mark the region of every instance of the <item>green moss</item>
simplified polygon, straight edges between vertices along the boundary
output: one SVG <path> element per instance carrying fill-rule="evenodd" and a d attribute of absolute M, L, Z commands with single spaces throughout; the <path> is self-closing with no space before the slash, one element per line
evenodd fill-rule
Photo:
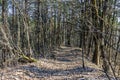
<path fill-rule="evenodd" d="M 31 57 L 27 57 L 26 55 L 21 55 L 21 56 L 18 60 L 18 62 L 24 63 L 28 63 L 37 62 L 37 60 L 36 59 Z"/>

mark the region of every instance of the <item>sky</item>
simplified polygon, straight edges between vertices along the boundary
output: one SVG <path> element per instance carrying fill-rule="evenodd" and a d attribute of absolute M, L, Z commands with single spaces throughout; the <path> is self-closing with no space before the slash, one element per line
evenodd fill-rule
<path fill-rule="evenodd" d="M 118 22 L 120 22 L 120 17 L 118 17 Z"/>

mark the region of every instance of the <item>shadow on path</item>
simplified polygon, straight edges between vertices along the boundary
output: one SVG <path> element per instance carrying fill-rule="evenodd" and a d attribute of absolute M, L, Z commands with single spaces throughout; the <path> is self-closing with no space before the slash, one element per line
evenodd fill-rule
<path fill-rule="evenodd" d="M 75 67 L 71 69 L 64 70 L 56 69 L 52 70 L 54 69 L 49 69 L 39 68 L 35 66 L 31 65 L 29 66 L 24 66 L 20 67 L 21 69 L 26 71 L 26 73 L 25 74 L 30 77 L 33 78 L 43 78 L 53 76 L 68 76 L 72 74 L 84 74 L 82 73 L 86 74 L 85 73 L 97 71 L 96 69 L 88 67 L 87 66 L 85 71 L 82 67 Z"/>

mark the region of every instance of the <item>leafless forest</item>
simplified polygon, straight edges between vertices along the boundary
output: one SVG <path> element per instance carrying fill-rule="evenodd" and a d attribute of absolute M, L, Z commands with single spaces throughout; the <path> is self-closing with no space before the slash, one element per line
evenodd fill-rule
<path fill-rule="evenodd" d="M 77 68 L 78 72 L 84 72 L 92 65 L 92 68 L 98 68 L 102 71 L 100 72 L 105 75 L 107 79 L 106 80 L 120 80 L 120 0 L 0 0 L 0 70 L 1 80 L 20 80 L 18 79 L 8 79 L 4 77 L 5 73 L 2 73 L 2 70 L 7 70 L 8 68 L 15 69 L 15 67 L 28 65 L 29 69 L 31 64 L 33 67 L 40 67 L 37 69 L 41 69 L 42 67 L 51 68 L 47 66 L 51 66 L 55 70 L 63 69 L 63 72 L 67 71 L 71 73 L 76 71 L 71 66 L 79 66 L 81 71 Z M 42 79 L 45 80 L 89 80 L 89 76 L 88 79 L 82 79 L 78 78 L 73 75 L 74 78 L 70 78 L 66 74 L 67 78 L 63 78 L 59 79 L 57 73 L 61 73 L 59 72 L 49 71 L 45 73 L 51 72 L 52 74 L 56 73 L 57 77 L 58 78 L 51 76 L 52 79 L 48 78 Z M 20 78 L 26 80 L 43 80 L 39 77 L 35 79 L 31 78 L 27 79 Z M 90 79 L 91 80 L 104 80 L 104 78 L 100 79 Z M 41 75 L 46 74 L 41 71 Z M 71 72 L 70 71 L 69 68 L 72 68 Z M 76 62 L 74 65 L 74 60 Z M 76 74 L 80 75 L 81 73 Z"/>

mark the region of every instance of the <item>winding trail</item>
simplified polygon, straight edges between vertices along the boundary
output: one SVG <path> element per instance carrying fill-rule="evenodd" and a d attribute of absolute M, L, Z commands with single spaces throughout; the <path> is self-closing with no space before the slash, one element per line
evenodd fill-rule
<path fill-rule="evenodd" d="M 89 61 L 90 60 L 85 59 L 85 69 L 82 68 L 82 66 L 81 49 L 76 47 L 76 48 L 71 47 L 67 47 L 61 46 L 61 48 L 55 50 L 50 52 L 51 54 L 55 54 L 56 55 L 56 59 L 45 59 L 41 58 L 35 63 L 30 63 L 22 65 L 19 65 L 15 67 L 11 68 L 7 68 L 3 70 L 0 70 L 0 80 L 108 80 L 104 73 L 103 74 L 102 69 L 97 66 Z M 114 78 L 112 78 L 110 79 L 114 80 Z"/>

